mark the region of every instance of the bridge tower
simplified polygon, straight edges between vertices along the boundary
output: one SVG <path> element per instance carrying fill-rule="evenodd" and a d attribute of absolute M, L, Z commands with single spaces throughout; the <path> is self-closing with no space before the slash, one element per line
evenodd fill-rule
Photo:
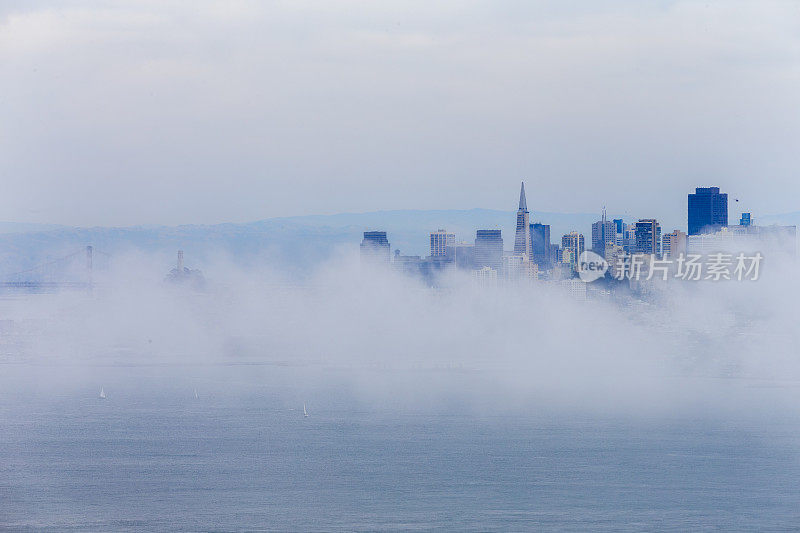
<path fill-rule="evenodd" d="M 93 246 L 89 245 L 90 246 L 86 246 L 86 268 L 88 283 L 91 285 L 93 281 Z"/>

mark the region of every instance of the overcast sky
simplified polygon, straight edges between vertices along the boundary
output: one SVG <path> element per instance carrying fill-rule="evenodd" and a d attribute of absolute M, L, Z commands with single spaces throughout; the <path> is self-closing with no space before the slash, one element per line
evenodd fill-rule
<path fill-rule="evenodd" d="M 519 181 L 525 178 L 531 211 L 598 212 L 604 203 L 611 212 L 685 222 L 686 194 L 696 186 L 719 185 L 755 215 L 800 210 L 800 2 L 734 2 L 647 1 L 615 2 L 469 2 L 137 1 L 58 2 L 5 0 L 0 6 L 0 220 L 88 225 L 172 224 L 254 220 L 277 216 L 406 208 L 516 208 Z"/>

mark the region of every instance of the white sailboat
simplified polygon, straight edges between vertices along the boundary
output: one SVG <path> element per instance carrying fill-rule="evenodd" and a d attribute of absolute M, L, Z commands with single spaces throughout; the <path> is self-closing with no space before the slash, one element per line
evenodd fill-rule
<path fill-rule="evenodd" d="M 303 411 L 304 417 L 309 417 L 309 415 L 306 409 L 306 405 L 304 402 Z"/>
<path fill-rule="evenodd" d="M 196 388 L 194 390 L 194 398 L 197 399 L 198 399 L 198 394 Z"/>
<path fill-rule="evenodd" d="M 104 393 L 104 389 L 101 385 L 101 389 L 99 397 L 101 399 L 105 399 L 107 398 L 105 392 Z"/>

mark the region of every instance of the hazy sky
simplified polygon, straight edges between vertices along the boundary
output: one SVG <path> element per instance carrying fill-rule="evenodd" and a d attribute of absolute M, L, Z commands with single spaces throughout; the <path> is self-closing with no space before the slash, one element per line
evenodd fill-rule
<path fill-rule="evenodd" d="M 0 220 L 88 225 L 167 224 L 253 220 L 286 215 L 405 208 L 515 208 L 519 181 L 525 178 L 532 211 L 599 211 L 603 203 L 615 214 L 685 220 L 685 195 L 698 185 L 719 185 L 757 215 L 800 209 L 800 101 L 800 2 L 749 1 L 521 2 L 140 1 L 54 2 L 5 0 L 0 6 Z"/>

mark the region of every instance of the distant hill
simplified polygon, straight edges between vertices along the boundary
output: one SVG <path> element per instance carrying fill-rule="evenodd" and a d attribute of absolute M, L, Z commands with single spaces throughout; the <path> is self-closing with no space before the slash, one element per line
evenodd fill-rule
<path fill-rule="evenodd" d="M 65 229 L 69 228 L 68 226 L 49 224 L 26 223 L 6 222 L 0 221 L 0 234 L 11 233 L 26 233 L 48 231 L 60 229 Z"/>
<path fill-rule="evenodd" d="M 758 225 L 770 225 L 774 224 L 783 225 L 791 225 L 800 226 L 800 211 L 794 212 L 771 215 L 766 215 L 759 217 L 754 215 L 753 222 Z"/>
<path fill-rule="evenodd" d="M 166 266 L 170 265 L 176 250 L 184 249 L 188 265 L 199 268 L 223 254 L 246 266 L 255 261 L 269 261 L 279 268 L 295 270 L 328 258 L 339 247 L 357 248 L 364 230 L 379 229 L 387 231 L 393 249 L 400 249 L 404 254 L 427 255 L 429 248 L 429 233 L 441 227 L 455 233 L 459 241 L 473 242 L 476 229 L 501 228 L 508 249 L 512 246 L 516 212 L 481 209 L 464 210 L 405 210 L 273 218 L 249 223 L 231 223 L 210 225 L 154 226 L 73 228 L 62 226 L 44 226 L 10 223 L 0 227 L 17 232 L 0 232 L 0 273 L 13 273 L 78 250 L 90 244 L 100 251 L 111 254 L 137 250 L 163 257 Z M 554 243 L 564 233 L 575 229 L 589 234 L 591 223 L 599 217 L 595 214 L 535 213 L 532 220 L 551 224 Z"/>

